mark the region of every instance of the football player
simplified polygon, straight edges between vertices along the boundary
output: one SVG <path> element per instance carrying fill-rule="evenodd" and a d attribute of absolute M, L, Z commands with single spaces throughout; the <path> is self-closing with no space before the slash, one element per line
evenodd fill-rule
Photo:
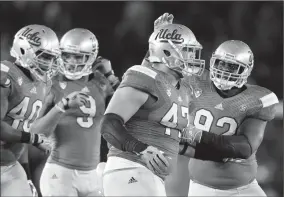
<path fill-rule="evenodd" d="M 266 196 L 264 192 L 256 181 L 257 167 L 256 153 L 262 141 L 267 122 L 272 120 L 275 115 L 275 106 L 278 102 L 277 96 L 269 90 L 261 86 L 247 84 L 247 79 L 250 75 L 254 65 L 254 56 L 249 46 L 242 41 L 234 40 L 230 40 L 224 42 L 216 49 L 211 58 L 210 63 L 210 72 L 204 72 L 203 77 L 194 77 L 191 83 L 194 97 L 190 104 L 190 108 L 191 126 L 186 129 L 183 134 L 183 140 L 196 148 L 184 154 L 194 158 L 189 161 L 190 184 L 188 196 Z"/>
<path fill-rule="evenodd" d="M 56 72 L 59 62 L 57 61 L 60 54 L 59 46 L 59 42 L 57 37 L 53 30 L 45 26 L 39 25 L 29 25 L 19 30 L 15 35 L 11 51 L 11 56 L 15 57 L 15 62 L 1 61 L 1 196 L 33 196 L 29 184 L 33 187 L 31 182 L 28 183 L 27 176 L 18 161 L 23 151 L 24 143 L 38 146 L 44 142 L 44 138 L 40 135 L 29 132 L 31 125 L 37 117 L 42 106 L 42 103 L 50 88 L 50 79 Z"/>
<path fill-rule="evenodd" d="M 100 182 L 95 169 L 100 161 L 100 155 L 101 135 L 98 129 L 99 122 L 104 114 L 107 97 L 113 94 L 113 90 L 117 85 L 117 79 L 113 74 L 110 61 L 102 58 L 97 58 L 99 46 L 98 41 L 95 35 L 87 29 L 76 28 L 67 32 L 60 41 L 61 56 L 63 64 L 58 75 L 53 78 L 52 94 L 47 98 L 39 117 L 31 129 L 52 137 L 54 143 L 51 153 L 43 170 L 40 182 L 41 192 L 43 196 L 97 196 L 101 195 Z M 81 106 L 71 110 L 70 101 L 75 98 L 81 102 Z M 80 92 L 74 98 L 73 94 L 74 91 Z M 65 98 L 69 94 L 73 96 Z"/>
<path fill-rule="evenodd" d="M 176 24 L 154 26 L 156 27 L 149 39 L 149 59 L 150 63 L 146 61 L 140 65 L 136 65 L 129 68 L 124 75 L 123 80 L 121 84 L 114 94 L 107 108 L 101 124 L 101 131 L 103 136 L 111 146 L 104 172 L 103 180 L 104 194 L 107 196 L 166 196 L 164 181 L 167 176 L 175 166 L 179 148 L 180 136 L 180 131 L 188 125 L 188 115 L 189 89 L 186 85 L 183 80 L 184 75 L 192 72 L 190 65 L 195 65 L 202 68 L 206 62 L 199 57 L 202 47 L 190 29 L 182 25 Z"/>

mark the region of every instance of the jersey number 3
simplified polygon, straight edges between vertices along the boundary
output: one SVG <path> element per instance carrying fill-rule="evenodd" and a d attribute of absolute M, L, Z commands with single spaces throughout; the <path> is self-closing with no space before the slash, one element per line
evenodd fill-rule
<path fill-rule="evenodd" d="M 214 118 L 211 112 L 207 110 L 203 109 L 201 109 L 197 111 L 196 112 L 194 120 L 194 126 L 199 129 L 208 132 L 210 132 L 212 124 L 214 120 Z M 234 135 L 238 126 L 236 120 L 232 118 L 228 117 L 223 117 L 219 119 L 218 119 L 215 126 L 223 128 L 226 125 L 224 124 L 228 124 L 229 128 L 225 131 L 222 133 L 219 134 L 222 135 Z M 200 121 L 202 117 L 205 118 L 204 123 L 200 123 Z"/>
<path fill-rule="evenodd" d="M 80 107 L 80 109 L 83 113 L 87 115 L 87 117 L 77 117 L 77 122 L 81 127 L 86 128 L 90 128 L 93 124 L 93 119 L 96 113 L 96 103 L 92 96 L 88 96 L 87 104 Z"/>

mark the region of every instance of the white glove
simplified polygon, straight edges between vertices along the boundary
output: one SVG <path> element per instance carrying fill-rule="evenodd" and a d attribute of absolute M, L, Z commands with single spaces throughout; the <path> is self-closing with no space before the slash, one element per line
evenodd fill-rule
<path fill-rule="evenodd" d="M 152 146 L 148 146 L 147 149 L 146 149 L 140 153 L 141 155 L 142 160 L 144 161 L 148 168 L 149 169 L 156 174 L 160 176 L 165 177 L 170 174 L 170 165 L 167 159 L 163 154 L 163 152 L 158 149 L 157 148 Z"/>
<path fill-rule="evenodd" d="M 193 125 L 189 125 L 188 127 L 183 129 L 182 133 L 181 142 L 185 142 L 191 145 L 193 145 L 195 143 L 200 143 L 202 135 L 203 130 L 198 129 L 194 126 Z"/>
<path fill-rule="evenodd" d="M 159 17 L 159 18 L 155 20 L 154 25 L 154 29 L 155 29 L 163 25 L 172 24 L 173 22 L 174 17 L 173 15 L 168 13 L 164 13 L 164 14 Z"/>
<path fill-rule="evenodd" d="M 28 180 L 28 183 L 30 187 L 32 192 L 32 196 L 34 197 L 38 197 L 38 193 L 36 189 L 36 188 L 31 180 Z"/>

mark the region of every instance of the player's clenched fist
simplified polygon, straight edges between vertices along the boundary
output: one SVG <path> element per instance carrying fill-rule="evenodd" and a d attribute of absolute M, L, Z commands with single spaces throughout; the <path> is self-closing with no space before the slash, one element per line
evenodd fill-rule
<path fill-rule="evenodd" d="M 168 175 L 169 175 L 170 167 L 169 163 L 167 159 L 163 154 L 163 152 L 156 148 L 152 146 L 148 146 L 145 150 L 141 152 L 141 157 L 146 164 L 149 169 L 156 174 L 164 177 Z"/>
<path fill-rule="evenodd" d="M 64 98 L 57 104 L 59 108 L 61 108 L 63 110 L 78 108 L 84 105 L 86 105 L 87 102 L 89 97 L 85 92 L 81 91 L 75 91 L 71 93 L 65 98 Z"/>

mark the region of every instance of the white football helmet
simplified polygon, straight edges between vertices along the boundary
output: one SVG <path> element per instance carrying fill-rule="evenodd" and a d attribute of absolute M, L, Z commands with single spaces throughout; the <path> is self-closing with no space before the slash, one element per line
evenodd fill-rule
<path fill-rule="evenodd" d="M 205 67 L 205 61 L 201 59 L 201 54 L 202 46 L 197 40 L 195 36 L 191 30 L 184 25 L 176 24 L 165 24 L 167 25 L 162 25 L 156 28 L 149 38 L 149 62 L 158 62 L 166 64 L 170 69 L 174 70 L 179 73 L 189 75 L 193 75 L 191 74 L 201 76 Z"/>
<path fill-rule="evenodd" d="M 254 65 L 254 57 L 252 52 L 249 46 L 242 41 L 234 40 L 230 40 L 223 43 L 216 49 L 211 58 L 210 63 L 210 78 L 218 89 L 223 90 L 228 90 L 232 88 L 232 87 L 236 87 L 241 88 L 246 82 L 247 84 L 247 79 L 251 73 Z"/>
<path fill-rule="evenodd" d="M 16 58 L 16 61 L 23 67 L 29 69 L 32 74 L 39 80 L 46 82 L 50 80 L 55 74 L 56 76 L 60 63 L 60 58 L 59 41 L 54 31 L 46 26 L 40 25 L 29 25 L 24 27 L 17 32 L 14 38 L 13 44 L 10 53 L 12 57 Z"/>
<path fill-rule="evenodd" d="M 76 28 L 69 31 L 64 35 L 60 41 L 60 48 L 62 52 L 61 57 L 63 61 L 63 65 L 60 68 L 60 72 L 64 75 L 69 79 L 74 80 L 80 79 L 81 77 L 86 76 L 92 73 L 92 66 L 97 57 L 98 53 L 99 46 L 98 41 L 96 37 L 93 33 L 86 29 Z"/>

